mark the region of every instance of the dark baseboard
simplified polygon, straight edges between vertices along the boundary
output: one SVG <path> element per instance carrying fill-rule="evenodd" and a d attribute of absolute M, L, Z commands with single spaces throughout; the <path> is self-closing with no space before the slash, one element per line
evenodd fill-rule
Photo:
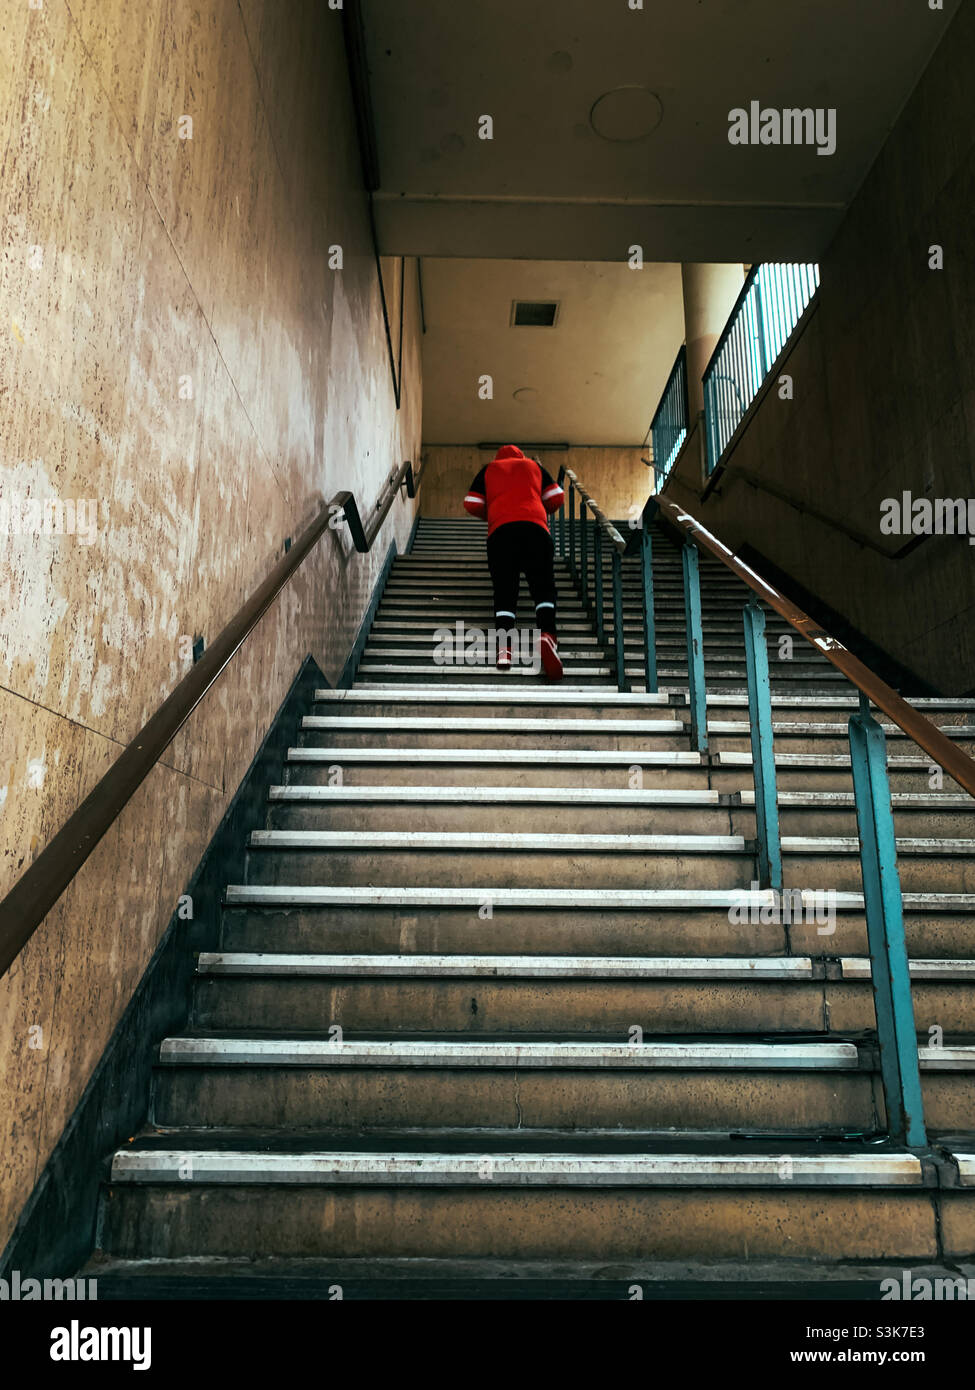
<path fill-rule="evenodd" d="M 373 589 L 369 604 L 361 621 L 350 652 L 336 687 L 344 690 L 350 688 L 354 682 L 365 647 L 368 640 L 373 622 L 384 592 L 389 573 L 398 552 L 395 539 L 390 545 Z"/>
<path fill-rule="evenodd" d="M 243 882 L 246 836 L 264 821 L 268 784 L 281 780 L 287 749 L 297 743 L 301 717 L 311 706 L 315 689 L 329 684 L 310 654 L 302 665 L 184 894 L 192 899 L 193 920 L 180 920 L 175 913 L 55 1149 L 49 1158 L 0 1260 L 0 1278 L 17 1268 L 26 1277 L 68 1277 L 81 1267 L 94 1249 L 100 1185 L 107 1175 L 109 1155 L 138 1131 L 147 1119 L 151 1076 L 160 1039 L 170 1033 L 183 1031 L 188 1024 L 196 952 L 218 949 L 222 898 L 227 882 Z"/>

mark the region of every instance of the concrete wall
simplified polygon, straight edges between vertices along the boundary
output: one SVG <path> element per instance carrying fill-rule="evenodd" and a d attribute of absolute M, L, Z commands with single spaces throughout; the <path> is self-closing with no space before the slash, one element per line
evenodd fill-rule
<path fill-rule="evenodd" d="M 971 227 L 975 197 L 975 127 L 971 119 L 971 73 L 975 64 L 975 5 L 962 7 L 822 261 L 818 306 L 781 369 L 793 377 L 795 398 L 784 402 L 774 390 L 761 402 L 733 453 L 716 493 L 701 503 L 702 479 L 696 440 L 689 440 L 666 494 L 689 508 L 730 545 L 749 542 L 908 668 L 948 694 L 975 690 L 975 551 L 963 537 L 934 537 L 900 560 L 888 558 L 741 480 L 743 469 L 894 552 L 909 538 L 880 535 L 881 501 L 908 490 L 916 497 L 975 497 L 975 246 Z M 944 246 L 944 270 L 929 269 L 929 247 Z"/>
<path fill-rule="evenodd" d="M 546 451 L 540 447 L 527 449 L 556 478 L 562 465 L 574 471 L 580 483 L 611 518 L 622 519 L 638 515 L 652 488 L 652 472 L 641 460 L 650 456 L 649 449 L 587 446 L 572 446 L 566 451 Z M 473 446 L 441 445 L 423 445 L 424 472 L 420 498 L 421 515 L 433 517 L 464 517 L 463 498 L 473 478 L 494 454 Z"/>
<path fill-rule="evenodd" d="M 0 377 L 1 501 L 92 499 L 98 531 L 90 545 L 76 535 L 0 534 L 0 805 L 0 896 L 11 886 L 189 667 L 180 638 L 214 638 L 326 498 L 348 486 L 368 512 L 388 473 L 420 448 L 420 385 L 415 264 L 406 266 L 403 410 L 396 411 L 355 136 L 339 14 L 314 0 L 277 0 L 47 0 L 36 10 L 23 1 L 0 12 Z M 74 1108 L 191 874 L 305 655 L 311 651 L 331 679 L 340 671 L 387 546 L 408 539 L 413 504 L 397 502 L 371 556 L 357 556 L 335 535 L 327 536 L 242 649 L 0 985 L 0 1249 Z M 343 247 L 344 269 L 329 269 L 328 246 Z M 180 139 L 180 117 L 193 119 L 192 139 Z"/>

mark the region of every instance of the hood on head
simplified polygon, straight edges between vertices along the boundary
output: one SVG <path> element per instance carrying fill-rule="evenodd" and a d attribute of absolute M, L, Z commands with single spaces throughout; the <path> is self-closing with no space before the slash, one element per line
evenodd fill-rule
<path fill-rule="evenodd" d="M 525 457 L 522 451 L 519 447 L 512 445 L 506 445 L 501 447 L 495 457 L 495 462 Z"/>

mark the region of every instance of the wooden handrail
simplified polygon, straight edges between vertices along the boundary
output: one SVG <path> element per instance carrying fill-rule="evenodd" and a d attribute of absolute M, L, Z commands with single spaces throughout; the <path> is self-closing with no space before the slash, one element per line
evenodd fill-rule
<path fill-rule="evenodd" d="M 405 462 L 385 484 L 374 520 L 365 531 L 353 493 L 341 492 L 326 505 L 175 688 L 0 903 L 0 975 L 4 974 L 116 819 L 199 703 L 326 531 L 335 529 L 344 520 L 357 551 L 368 552 L 401 486 L 406 486 L 409 497 L 415 496 L 417 481 L 410 462 Z"/>
<path fill-rule="evenodd" d="M 558 480 L 560 484 L 564 478 L 568 477 L 606 535 L 611 545 L 621 554 L 627 550 L 627 542 L 580 483 L 575 473 L 564 466 L 560 468 Z"/>
<path fill-rule="evenodd" d="M 975 797 L 975 761 L 960 749 L 925 716 L 915 709 L 837 640 L 824 631 L 813 619 L 736 555 L 685 509 L 664 498 L 653 497 L 650 504 L 659 514 L 700 549 L 715 556 L 831 662 L 875 705 L 880 709 L 965 791 Z"/>

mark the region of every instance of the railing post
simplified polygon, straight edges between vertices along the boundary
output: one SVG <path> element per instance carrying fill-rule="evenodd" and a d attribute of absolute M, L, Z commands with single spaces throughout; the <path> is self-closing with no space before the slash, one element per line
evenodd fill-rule
<path fill-rule="evenodd" d="M 580 585 L 583 608 L 588 610 L 589 573 L 586 516 L 587 507 L 585 499 L 580 492 L 579 506 L 580 536 Z"/>
<path fill-rule="evenodd" d="M 641 564 L 643 595 L 645 668 L 646 691 L 655 694 L 658 690 L 652 560 L 652 544 L 649 521 L 644 517 L 641 524 Z"/>
<path fill-rule="evenodd" d="M 870 712 L 869 702 L 861 692 L 859 711 L 848 720 L 866 918 L 881 1064 L 889 1133 L 892 1140 L 914 1147 L 926 1147 L 916 1031 L 903 920 L 902 896 L 896 862 L 896 844 L 883 729 Z"/>
<path fill-rule="evenodd" d="M 602 532 L 598 521 L 594 521 L 593 541 L 595 612 L 597 638 L 600 644 L 605 644 L 604 598 L 603 581 L 603 563 Z"/>
<path fill-rule="evenodd" d="M 682 557 L 691 737 L 693 748 L 700 753 L 706 752 L 708 747 L 703 632 L 697 547 L 687 542 L 682 548 Z"/>
<path fill-rule="evenodd" d="M 575 500 L 575 488 L 573 482 L 570 478 L 568 498 L 569 522 L 569 568 L 573 581 L 577 581 L 576 556 Z"/>
<path fill-rule="evenodd" d="M 783 881 L 773 737 L 771 695 L 768 656 L 765 637 L 765 614 L 757 603 L 751 599 L 743 609 L 751 749 L 753 770 L 759 883 L 762 888 L 770 888 L 782 893 Z"/>
<path fill-rule="evenodd" d="M 756 393 L 768 373 L 770 366 L 765 338 L 765 308 L 763 296 L 764 290 L 763 285 L 762 268 L 760 267 L 754 283 L 755 289 L 754 299 L 760 373 L 758 382 L 754 385 Z"/>
<path fill-rule="evenodd" d="M 629 688 L 625 668 L 624 614 L 623 602 L 622 556 L 614 544 L 612 555 L 612 581 L 615 667 L 618 692 L 626 692 Z"/>

